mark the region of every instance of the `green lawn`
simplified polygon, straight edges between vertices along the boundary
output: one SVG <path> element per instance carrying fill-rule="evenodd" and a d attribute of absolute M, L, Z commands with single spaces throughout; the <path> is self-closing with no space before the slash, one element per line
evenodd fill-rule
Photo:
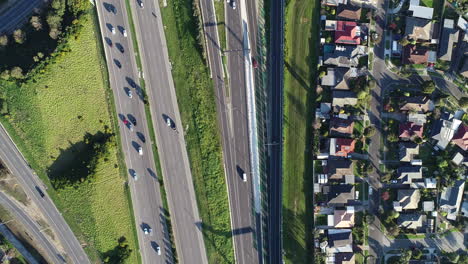
<path fill-rule="evenodd" d="M 318 32 L 319 1 L 307 0 L 290 0 L 286 8 L 285 45 L 284 101 L 285 102 L 284 117 L 283 205 L 283 224 L 284 259 L 286 263 L 313 263 L 313 209 L 312 156 L 314 150 L 311 150 L 313 133 L 311 129 L 315 98 L 315 76 L 317 67 L 315 63 L 317 58 L 316 48 Z"/>
<path fill-rule="evenodd" d="M 78 38 L 70 40 L 71 52 L 58 56 L 56 63 L 49 65 L 41 75 L 19 87 L 13 83 L 0 83 L 0 90 L 8 103 L 9 116 L 3 117 L 3 122 L 29 162 L 49 187 L 48 192 L 78 238 L 84 246 L 94 263 L 99 257 L 115 248 L 118 238 L 124 236 L 133 252 L 126 263 L 138 263 L 136 238 L 128 201 L 124 186 L 125 176 L 119 162 L 117 145 L 113 144 L 109 150 L 110 154 L 107 158 L 97 162 L 94 180 L 83 180 L 88 175 L 83 175 L 82 182 L 73 187 L 54 190 L 47 176 L 67 168 L 77 161 L 83 159 L 84 135 L 95 135 L 99 133 L 113 133 L 116 119 L 112 109 L 106 107 L 112 99 L 105 72 L 106 66 L 103 60 L 99 33 L 95 31 L 95 19 L 90 16 Z"/>
<path fill-rule="evenodd" d="M 168 2 L 168 6 L 161 10 L 166 31 L 167 46 L 169 51 L 169 55 L 173 64 L 172 70 L 185 136 L 199 210 L 203 221 L 204 240 L 208 255 L 209 263 L 234 263 L 234 255 L 232 241 L 228 199 L 222 161 L 221 142 L 217 122 L 214 88 L 213 84 L 209 77 L 209 71 L 203 58 L 201 43 L 197 38 L 199 34 L 198 19 L 193 16 L 193 0 L 175 0 Z"/>

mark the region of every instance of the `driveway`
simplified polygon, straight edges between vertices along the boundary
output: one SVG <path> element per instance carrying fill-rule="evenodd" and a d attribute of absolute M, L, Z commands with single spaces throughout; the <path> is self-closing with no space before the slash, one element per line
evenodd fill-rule
<path fill-rule="evenodd" d="M 449 252 L 455 252 L 461 250 L 466 250 L 466 246 L 464 244 L 464 234 L 458 231 L 454 232 L 450 232 L 446 235 L 442 237 L 438 236 L 435 238 L 413 239 L 388 239 L 385 235 L 382 242 L 383 252 L 387 252 L 394 249 L 409 248 L 413 247 L 426 248 L 434 248 L 438 252 L 444 251 Z"/>

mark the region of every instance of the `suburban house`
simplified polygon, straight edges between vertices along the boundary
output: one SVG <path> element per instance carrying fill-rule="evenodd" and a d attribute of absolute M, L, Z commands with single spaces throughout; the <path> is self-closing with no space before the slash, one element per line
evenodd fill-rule
<path fill-rule="evenodd" d="M 326 172 L 328 175 L 330 180 L 342 180 L 346 176 L 350 176 L 351 174 L 354 178 L 353 167 L 353 163 L 351 160 L 345 159 L 338 159 L 336 160 L 330 160 L 328 161 L 328 165 L 326 168 Z"/>
<path fill-rule="evenodd" d="M 451 61 L 452 59 L 452 51 L 454 48 L 454 44 L 458 42 L 459 32 L 454 26 L 454 20 L 450 19 L 444 19 L 443 29 L 442 32 L 441 39 L 439 43 L 439 59 L 445 61 Z"/>
<path fill-rule="evenodd" d="M 340 19 L 351 20 L 360 20 L 361 16 L 362 8 L 359 6 L 348 4 L 346 5 L 339 5 L 337 8 L 336 17 Z"/>
<path fill-rule="evenodd" d="M 435 208 L 435 204 L 434 201 L 423 201 L 423 211 L 426 212 L 433 212 Z"/>
<path fill-rule="evenodd" d="M 357 104 L 357 100 L 356 93 L 349 91 L 336 91 L 336 90 L 332 92 L 332 97 L 333 97 L 332 101 L 332 105 L 336 110 L 336 106 L 340 108 L 345 106 L 346 105 L 350 105 L 352 106 Z"/>
<path fill-rule="evenodd" d="M 400 214 L 400 215 L 397 220 L 397 223 L 400 227 L 408 229 L 418 229 L 422 227 L 423 227 L 423 215 L 415 213 L 410 213 L 412 214 Z"/>
<path fill-rule="evenodd" d="M 327 263 L 331 263 L 330 262 L 337 264 L 355 264 L 356 262 L 354 253 L 346 252 L 348 253 L 337 253 L 330 257 L 327 257 Z M 332 259 L 329 259 L 330 258 Z"/>
<path fill-rule="evenodd" d="M 419 145 L 415 143 L 411 142 L 400 142 L 399 145 L 399 158 L 400 162 L 411 162 L 414 158 L 415 156 L 419 154 Z"/>
<path fill-rule="evenodd" d="M 397 201 L 394 201 L 393 204 L 395 211 L 400 212 L 404 210 L 413 210 L 418 208 L 418 206 L 421 196 L 420 191 L 417 189 L 399 189 L 398 192 L 398 196 Z"/>
<path fill-rule="evenodd" d="M 328 86 L 335 89 L 348 90 L 350 89 L 348 83 L 350 79 L 358 77 L 357 73 L 357 69 L 355 68 L 342 68 L 344 67 L 330 68 L 331 67 L 327 68 L 327 73 L 321 80 L 321 85 L 324 86 Z"/>
<path fill-rule="evenodd" d="M 410 184 L 414 181 L 412 180 L 422 179 L 422 167 L 420 166 L 402 166 L 397 169 L 397 177 L 400 183 L 403 184 Z"/>
<path fill-rule="evenodd" d="M 331 6 L 337 6 L 345 4 L 349 3 L 348 2 L 348 0 L 325 0 L 321 3 L 324 5 Z"/>
<path fill-rule="evenodd" d="M 419 45 L 413 45 L 409 44 L 411 45 L 406 45 L 403 50 L 403 55 L 402 59 L 403 64 L 424 64 L 428 63 L 429 57 L 429 50 L 427 47 Z"/>
<path fill-rule="evenodd" d="M 350 228 L 354 227 L 355 223 L 355 211 L 353 206 L 347 206 L 345 210 L 339 210 L 335 209 L 333 215 L 328 215 L 328 226 L 331 226 L 337 228 Z"/>
<path fill-rule="evenodd" d="M 465 151 L 468 150 L 468 126 L 464 124 L 462 124 L 458 129 L 454 136 L 453 135 L 452 142 L 454 143 L 458 146 L 463 150 Z"/>
<path fill-rule="evenodd" d="M 442 191 L 439 204 L 440 204 L 440 210 L 448 214 L 446 218 L 450 220 L 456 220 L 460 207 L 462 200 L 465 183 L 465 180 L 457 180 L 453 187 L 448 187 Z"/>
<path fill-rule="evenodd" d="M 332 108 L 331 107 L 331 103 L 320 103 L 319 109 L 318 107 L 316 110 L 316 118 L 327 119 L 331 118 L 330 117 L 330 113 Z"/>
<path fill-rule="evenodd" d="M 359 67 L 359 59 L 364 56 L 368 56 L 368 47 L 360 45 L 354 46 L 335 45 L 331 44 L 325 44 L 323 50 L 324 48 L 323 64 L 328 65 L 334 65 L 340 67 Z"/>
<path fill-rule="evenodd" d="M 334 21 L 326 20 L 326 30 L 335 31 L 335 44 L 340 44 L 359 45 L 361 42 L 361 28 L 356 22 L 350 21 Z"/>
<path fill-rule="evenodd" d="M 407 121 L 410 122 L 414 123 L 418 125 L 424 125 L 427 121 L 426 115 L 421 113 L 409 113 L 407 117 Z"/>
<path fill-rule="evenodd" d="M 353 241 L 352 237 L 352 233 L 351 229 L 329 229 L 328 232 L 328 244 L 327 253 L 331 254 L 332 253 L 345 253 L 347 252 L 352 253 L 353 251 L 352 245 Z"/>
<path fill-rule="evenodd" d="M 405 33 L 408 39 L 411 39 L 417 41 L 432 41 L 433 37 L 434 29 L 434 23 L 430 20 L 412 17 L 407 17 L 406 20 Z"/>
<path fill-rule="evenodd" d="M 456 152 L 454 156 L 451 161 L 453 161 L 451 162 L 457 166 L 462 165 L 463 163 L 463 166 L 466 162 L 465 158 L 463 154 L 459 152 Z"/>
<path fill-rule="evenodd" d="M 350 153 L 354 152 L 356 140 L 347 138 L 330 138 L 330 156 L 342 157 L 347 158 Z"/>
<path fill-rule="evenodd" d="M 337 137 L 351 137 L 353 133 L 354 125 L 354 121 L 350 119 L 345 119 L 337 117 L 332 117 L 330 121 L 330 136 Z"/>
<path fill-rule="evenodd" d="M 423 134 L 423 127 L 422 125 L 418 125 L 414 123 L 408 122 L 404 123 L 401 123 L 399 126 L 399 137 L 403 140 L 409 140 L 415 137 L 417 137 L 422 138 Z"/>
<path fill-rule="evenodd" d="M 338 184 L 336 185 L 328 185 L 323 187 L 323 192 L 327 195 L 328 199 L 328 205 L 333 206 L 344 206 L 348 204 L 350 202 L 355 200 L 355 188 L 353 185 L 347 184 Z"/>
<path fill-rule="evenodd" d="M 410 5 L 408 10 L 412 12 L 412 17 L 416 17 L 426 19 L 431 20 L 433 16 L 433 8 L 425 7 L 420 5 L 420 1 L 418 0 L 410 0 Z"/>
<path fill-rule="evenodd" d="M 400 111 L 410 112 L 427 113 L 425 112 L 433 111 L 435 107 L 434 103 L 428 98 L 430 97 L 422 96 L 415 96 L 413 97 L 400 97 L 400 101 L 403 102 L 400 108 Z"/>
<path fill-rule="evenodd" d="M 440 119 L 435 122 L 432 131 L 432 139 L 437 140 L 436 147 L 440 149 L 444 150 L 455 135 L 455 130 L 456 132 L 461 124 L 461 120 L 454 118 L 452 114 L 446 112 L 441 115 Z"/>

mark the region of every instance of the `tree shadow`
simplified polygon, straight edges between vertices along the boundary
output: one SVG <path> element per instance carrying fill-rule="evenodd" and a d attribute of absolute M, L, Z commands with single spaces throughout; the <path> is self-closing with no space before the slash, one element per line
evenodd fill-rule
<path fill-rule="evenodd" d="M 95 171 L 99 158 L 103 157 L 105 162 L 108 158 L 103 155 L 107 150 L 106 144 L 113 136 L 113 134 L 98 132 L 94 135 L 87 133 L 83 138 L 83 140 L 70 145 L 67 149 L 60 149 L 60 154 L 46 171 L 51 181 L 54 189 L 60 189 L 66 186 L 73 186 L 77 188 L 79 183 L 89 181 L 91 176 Z"/>
<path fill-rule="evenodd" d="M 125 260 L 131 255 L 132 251 L 129 247 L 125 237 L 123 236 L 117 240 L 118 244 L 112 249 L 102 253 L 100 253 L 103 263 L 107 263 L 116 264 L 125 263 Z"/>

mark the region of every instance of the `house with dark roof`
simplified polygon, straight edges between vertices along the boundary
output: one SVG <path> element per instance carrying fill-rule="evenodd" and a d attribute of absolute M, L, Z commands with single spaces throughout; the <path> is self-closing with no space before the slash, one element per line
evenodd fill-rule
<path fill-rule="evenodd" d="M 349 154 L 354 152 L 356 140 L 348 138 L 330 138 L 330 156 L 340 157 L 344 157 L 344 158 L 348 157 Z"/>
<path fill-rule="evenodd" d="M 434 27 L 434 23 L 430 20 L 419 18 L 411 17 L 407 17 L 406 20 L 405 33 L 408 38 L 411 39 L 418 41 L 430 41 L 433 39 Z"/>
<path fill-rule="evenodd" d="M 327 253 L 331 254 L 332 253 L 346 253 L 346 252 L 350 253 L 354 252 L 352 247 L 353 241 L 351 229 L 329 229 L 328 232 L 328 246 Z"/>
<path fill-rule="evenodd" d="M 333 257 L 334 259 L 334 264 L 355 264 L 356 262 L 355 258 L 355 254 L 350 252 L 344 253 L 344 252 L 342 253 L 335 253 Z"/>
<path fill-rule="evenodd" d="M 397 220 L 397 224 L 402 228 L 411 229 L 418 229 L 423 227 L 423 215 L 416 213 L 410 213 L 406 214 L 400 214 Z"/>
<path fill-rule="evenodd" d="M 355 223 L 355 211 L 353 206 L 347 206 L 345 210 L 343 210 L 335 209 L 333 215 L 329 215 L 328 218 L 327 224 L 328 226 L 332 226 L 336 228 L 350 228 L 354 227 Z"/>
<path fill-rule="evenodd" d="M 410 45 L 406 45 L 403 49 L 403 53 L 402 60 L 403 64 L 426 64 L 428 61 L 429 55 L 429 51 L 428 47 L 423 46 L 419 45 L 414 45 L 408 44 Z"/>
<path fill-rule="evenodd" d="M 338 91 L 336 90 L 332 92 L 332 97 L 333 97 L 332 101 L 332 105 L 334 108 L 339 107 L 337 108 L 344 107 L 345 105 L 349 105 L 353 106 L 357 104 L 357 98 L 356 93 L 349 91 Z"/>
<path fill-rule="evenodd" d="M 360 45 L 361 41 L 361 28 L 356 22 L 350 21 L 337 21 L 336 23 L 335 38 L 335 43 L 338 44 L 359 45 Z"/>
<path fill-rule="evenodd" d="M 453 137 L 452 140 L 453 144 L 454 143 L 462 149 L 462 150 L 467 151 L 468 149 L 468 125 L 464 124 L 463 124 L 461 125 L 460 125 L 457 131 Z"/>
<path fill-rule="evenodd" d="M 424 113 L 429 112 L 434 110 L 435 106 L 432 100 L 428 99 L 430 98 L 426 96 L 415 96 L 411 97 L 400 97 L 400 102 L 402 102 L 400 109 L 400 111 L 407 112 L 413 112 Z"/>
<path fill-rule="evenodd" d="M 404 123 L 400 123 L 399 128 L 399 137 L 403 140 L 409 140 L 415 137 L 417 137 L 422 138 L 423 134 L 423 127 L 422 125 L 418 125 L 414 123 L 408 122 Z"/>
<path fill-rule="evenodd" d="M 454 28 L 454 20 L 450 19 L 444 19 L 444 23 L 440 42 L 439 43 L 439 59 L 445 61 L 451 61 L 452 59 L 452 51 L 454 48 L 454 44 L 458 42 L 459 31 L 458 30 Z"/>
<path fill-rule="evenodd" d="M 330 136 L 335 137 L 351 137 L 353 133 L 354 125 L 354 121 L 351 119 L 345 119 L 337 117 L 332 117 L 330 120 Z"/>
<path fill-rule="evenodd" d="M 354 175 L 353 170 L 353 163 L 351 160 L 347 159 L 337 159 L 333 160 L 329 160 L 327 164 L 326 172 L 329 176 L 329 180 L 343 180 L 346 176 L 350 175 Z"/>
<path fill-rule="evenodd" d="M 402 184 L 410 184 L 414 181 L 412 180 L 422 179 L 422 167 L 420 166 L 400 166 L 397 170 L 397 175 L 398 181 Z"/>
<path fill-rule="evenodd" d="M 400 142 L 399 145 L 399 158 L 400 162 L 411 162 L 414 158 L 415 156 L 419 154 L 419 145 L 413 142 Z"/>
<path fill-rule="evenodd" d="M 443 190 L 441 194 L 440 201 L 440 210 L 448 214 L 446 218 L 450 220 L 456 220 L 460 207 L 462 200 L 465 183 L 465 180 L 457 180 L 452 187 L 448 187 Z"/>
<path fill-rule="evenodd" d="M 353 185 L 347 184 L 336 184 L 332 185 L 324 186 L 324 194 L 326 194 L 328 198 L 328 205 L 333 206 L 344 206 L 351 202 L 355 200 L 355 188 Z"/>
<path fill-rule="evenodd" d="M 359 45 L 355 46 L 351 46 L 337 45 L 325 44 L 324 49 L 323 64 L 328 65 L 332 65 L 340 67 L 359 67 L 359 59 L 364 56 L 368 56 L 368 47 Z M 325 50 L 325 45 L 327 47 Z"/>
<path fill-rule="evenodd" d="M 413 210 L 418 208 L 419 203 L 421 196 L 420 191 L 417 189 L 399 189 L 398 192 L 398 196 L 397 201 L 394 201 L 393 204 L 395 211 L 400 212 L 404 210 Z"/>
<path fill-rule="evenodd" d="M 349 90 L 349 82 L 352 78 L 356 78 L 358 73 L 356 68 L 345 68 L 341 67 L 333 68 L 329 67 L 328 69 L 327 67 L 327 73 L 321 80 L 321 85 L 324 86 L 328 86 L 335 89 L 345 90 Z"/>
<path fill-rule="evenodd" d="M 340 19 L 355 20 L 357 21 L 360 20 L 361 16 L 362 8 L 359 6 L 354 5 L 350 4 L 346 4 L 348 5 L 339 5 L 337 8 L 336 17 Z"/>
<path fill-rule="evenodd" d="M 444 150 L 452 139 L 461 124 L 461 120 L 456 119 L 452 114 L 445 112 L 441 115 L 440 119 L 435 122 L 432 129 L 432 139 L 436 140 L 436 145 L 439 149 Z"/>

